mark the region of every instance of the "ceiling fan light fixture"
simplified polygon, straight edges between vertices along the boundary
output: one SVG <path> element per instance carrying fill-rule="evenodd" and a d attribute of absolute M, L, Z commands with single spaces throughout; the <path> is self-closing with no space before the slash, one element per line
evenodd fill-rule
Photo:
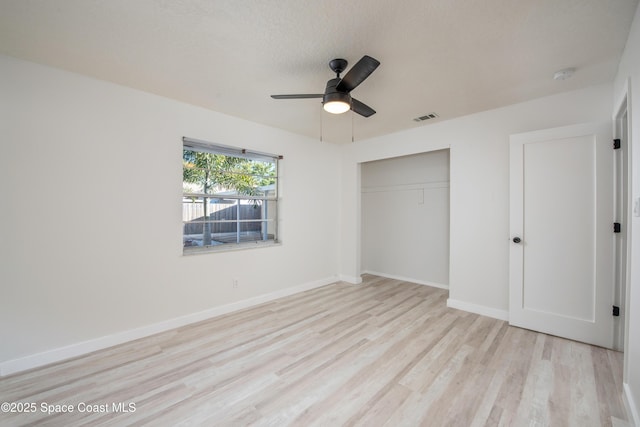
<path fill-rule="evenodd" d="M 335 114 L 341 114 L 351 109 L 351 98 L 348 93 L 336 92 L 325 94 L 323 98 L 323 106 L 324 110 L 330 113 Z"/>
<path fill-rule="evenodd" d="M 332 102 L 325 103 L 323 107 L 325 111 L 326 111 L 333 114 L 341 114 L 349 110 L 350 109 L 350 105 L 345 102 L 341 101 L 330 101 Z"/>

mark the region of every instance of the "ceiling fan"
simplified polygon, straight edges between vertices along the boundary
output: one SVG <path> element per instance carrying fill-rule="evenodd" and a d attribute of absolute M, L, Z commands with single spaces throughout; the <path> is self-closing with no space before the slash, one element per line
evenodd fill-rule
<path fill-rule="evenodd" d="M 350 109 L 355 112 L 365 117 L 369 117 L 377 112 L 372 108 L 354 98 L 351 97 L 350 92 L 363 82 L 381 63 L 370 56 L 364 55 L 341 79 L 340 75 L 346 68 L 348 64 L 347 60 L 343 59 L 334 59 L 329 62 L 329 67 L 336 73 L 336 77 L 328 81 L 324 94 L 302 94 L 280 95 L 270 95 L 275 99 L 290 99 L 323 98 L 322 102 L 324 110 L 330 113 L 339 114 L 346 112 Z"/>

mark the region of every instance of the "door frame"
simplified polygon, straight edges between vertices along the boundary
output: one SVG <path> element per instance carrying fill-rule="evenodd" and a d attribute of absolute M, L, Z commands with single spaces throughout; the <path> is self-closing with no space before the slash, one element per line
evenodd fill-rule
<path fill-rule="evenodd" d="M 626 227 L 621 228 L 626 244 L 626 249 L 623 260 L 616 260 L 616 266 L 622 264 L 623 268 L 620 275 L 620 280 L 615 291 L 620 308 L 621 318 L 616 326 L 614 348 L 624 352 L 623 382 L 628 378 L 628 366 L 629 318 L 628 303 L 630 295 L 632 232 L 633 215 L 640 215 L 640 211 L 636 214 L 634 210 L 632 170 L 631 115 L 630 78 L 625 81 L 617 102 L 614 105 L 614 110 L 612 115 L 613 123 L 613 139 L 626 139 L 626 143 L 622 147 L 623 160 L 626 170 L 622 178 L 626 183 L 626 194 L 622 194 L 626 201 Z"/>

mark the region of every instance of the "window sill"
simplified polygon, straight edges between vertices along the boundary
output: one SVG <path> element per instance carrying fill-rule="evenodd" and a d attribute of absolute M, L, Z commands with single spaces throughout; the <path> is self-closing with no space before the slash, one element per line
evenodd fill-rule
<path fill-rule="evenodd" d="M 259 241 L 257 242 L 250 242 L 220 245 L 205 247 L 191 247 L 183 248 L 183 256 L 187 256 L 203 254 L 238 251 L 279 246 L 283 244 L 278 241 Z"/>

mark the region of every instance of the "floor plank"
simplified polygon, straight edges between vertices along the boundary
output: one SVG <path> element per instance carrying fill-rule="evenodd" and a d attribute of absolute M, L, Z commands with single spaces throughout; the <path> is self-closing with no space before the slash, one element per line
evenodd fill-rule
<path fill-rule="evenodd" d="M 0 402 L 36 402 L 36 412 L 23 414 L 0 413 L 0 426 L 37 425 L 106 425 L 337 426 L 536 426 L 601 426 L 624 425 L 626 417 L 621 396 L 622 353 L 512 327 L 505 322 L 445 307 L 448 291 L 366 274 L 362 285 L 333 284 L 87 355 L 82 357 L 0 379 Z M 44 413 L 41 404 L 74 406 L 73 413 Z M 98 411 L 81 411 L 82 405 L 97 405 Z"/>

